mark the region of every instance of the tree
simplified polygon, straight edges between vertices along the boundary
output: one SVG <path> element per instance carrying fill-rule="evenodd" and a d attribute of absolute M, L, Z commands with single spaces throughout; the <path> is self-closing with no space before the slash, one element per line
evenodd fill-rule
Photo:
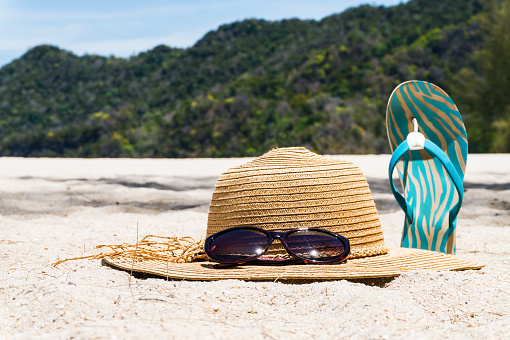
<path fill-rule="evenodd" d="M 490 150 L 492 152 L 510 152 L 510 98 L 509 94 L 510 88 L 510 0 L 506 0 L 502 4 L 500 8 L 495 10 L 493 16 L 493 20 L 489 20 L 489 35 L 485 43 L 482 55 L 483 59 L 482 68 L 486 83 L 485 100 L 487 103 L 488 112 L 492 119 L 492 123 L 493 137 Z"/>

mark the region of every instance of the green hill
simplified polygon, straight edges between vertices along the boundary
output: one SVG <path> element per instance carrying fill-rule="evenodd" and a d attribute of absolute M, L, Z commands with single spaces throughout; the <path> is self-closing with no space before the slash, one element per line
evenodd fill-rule
<path fill-rule="evenodd" d="M 396 85 L 408 79 L 426 80 L 437 84 L 451 94 L 465 117 L 472 152 L 510 151 L 510 103 L 507 98 L 487 104 L 491 64 L 491 39 L 499 28 L 504 36 L 505 14 L 489 2 L 485 5 L 475 0 L 415 0 L 390 8 L 363 6 L 327 17 L 320 21 L 285 20 L 274 22 L 252 19 L 225 25 L 207 34 L 190 49 L 176 49 L 161 45 L 149 51 L 127 59 L 88 55 L 81 57 L 53 46 L 38 46 L 0 70 L 0 156 L 124 157 L 221 157 L 258 155 L 273 147 L 302 145 L 321 153 L 376 153 L 389 152 L 385 128 L 385 107 L 388 97 Z M 505 136 L 495 138 L 494 130 Z"/>

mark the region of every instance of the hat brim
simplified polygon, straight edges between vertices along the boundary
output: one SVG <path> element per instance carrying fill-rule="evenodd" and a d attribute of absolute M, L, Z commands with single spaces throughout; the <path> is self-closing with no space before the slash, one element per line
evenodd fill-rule
<path fill-rule="evenodd" d="M 349 260 L 343 263 L 331 265 L 308 265 L 304 264 L 294 265 L 243 265 L 225 268 L 213 268 L 215 263 L 211 262 L 172 263 L 160 260 L 138 260 L 126 257 L 107 257 L 103 259 L 110 266 L 132 272 L 151 274 L 167 279 L 182 280 L 192 280 L 207 281 L 233 279 L 253 281 L 286 280 L 303 280 L 307 281 L 328 280 L 382 278 L 394 277 L 406 272 L 420 270 L 434 270 L 438 271 L 478 269 L 482 268 L 484 264 L 441 253 L 425 250 L 401 248 L 390 249 L 388 254 Z"/>

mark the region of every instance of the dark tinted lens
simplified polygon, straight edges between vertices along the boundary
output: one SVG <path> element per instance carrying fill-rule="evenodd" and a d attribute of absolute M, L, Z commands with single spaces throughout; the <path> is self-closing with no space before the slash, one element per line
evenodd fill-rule
<path fill-rule="evenodd" d="M 218 236 L 211 242 L 208 253 L 216 257 L 217 260 L 232 262 L 245 260 L 261 254 L 268 245 L 268 239 L 265 234 L 255 230 L 245 229 L 239 229 L 233 231 L 227 232 Z"/>
<path fill-rule="evenodd" d="M 300 257 L 311 260 L 325 262 L 334 260 L 341 256 L 345 250 L 344 243 L 338 238 L 325 232 L 309 230 L 301 230 L 289 234 L 286 240 L 287 245 L 294 254 Z"/>

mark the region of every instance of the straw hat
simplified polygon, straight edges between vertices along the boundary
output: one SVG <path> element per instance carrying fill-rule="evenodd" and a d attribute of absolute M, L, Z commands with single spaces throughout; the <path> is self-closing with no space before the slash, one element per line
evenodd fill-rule
<path fill-rule="evenodd" d="M 106 257 L 105 262 L 112 266 L 131 271 L 148 273 L 172 279 L 205 280 L 233 279 L 256 280 L 318 280 L 375 278 L 397 276 L 404 272 L 415 270 L 452 270 L 481 269 L 482 264 L 441 253 L 415 249 L 388 249 L 385 245 L 380 220 L 366 180 L 359 168 L 349 162 L 330 159 L 317 155 L 304 148 L 277 148 L 248 163 L 228 170 L 219 178 L 214 189 L 209 211 L 206 236 L 234 226 L 253 226 L 269 230 L 285 231 L 303 227 L 321 228 L 340 234 L 350 240 L 351 252 L 347 261 L 339 264 L 323 265 L 243 265 L 222 269 L 214 268 L 214 262 L 192 260 L 198 251 L 186 258 L 185 263 L 173 263 L 171 257 L 156 255 L 139 257 L 123 254 Z M 280 243 L 274 243 L 268 253 L 277 256 L 285 256 L 286 252 Z M 196 246 L 190 245 L 181 250 L 185 253 L 190 249 L 200 249 Z"/>

